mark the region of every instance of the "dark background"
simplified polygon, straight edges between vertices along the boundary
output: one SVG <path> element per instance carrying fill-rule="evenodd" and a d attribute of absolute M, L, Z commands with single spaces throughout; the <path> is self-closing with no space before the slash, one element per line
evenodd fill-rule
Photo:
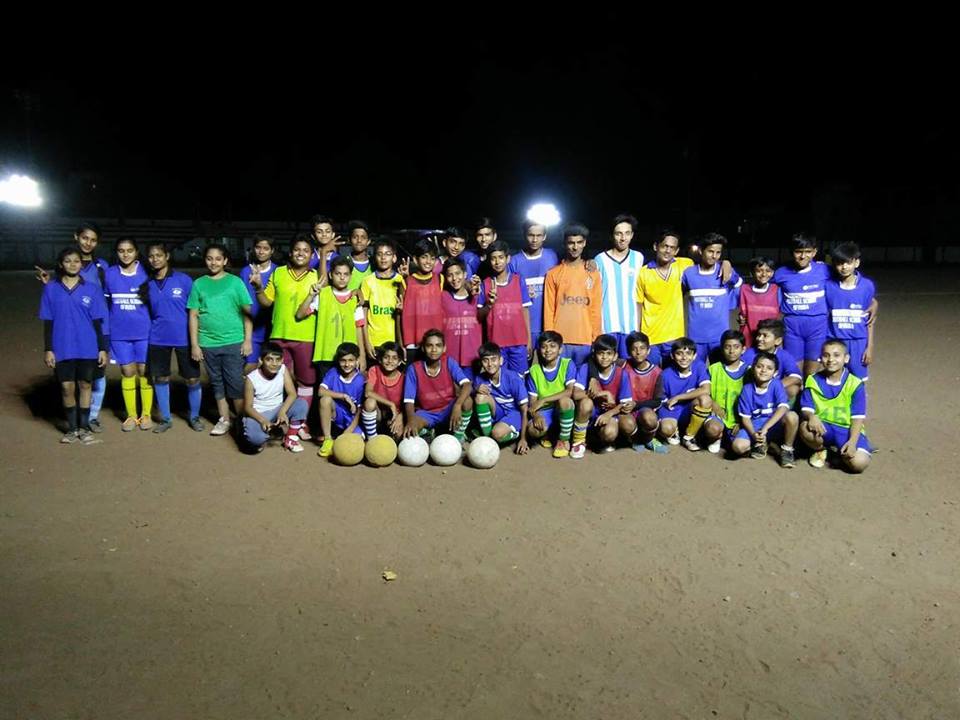
<path fill-rule="evenodd" d="M 885 38 L 809 32 L 791 36 L 770 29 L 739 35 L 682 36 L 677 29 L 610 33 L 639 23 L 636 16 L 604 15 L 573 29 L 567 24 L 463 38 L 445 33 L 410 35 L 385 29 L 335 33 L 268 46 L 255 40 L 181 46 L 176 38 L 131 52 L 102 48 L 29 74 L 2 88 L 2 170 L 26 170 L 39 178 L 56 213 L 73 216 L 305 222 L 314 212 L 368 220 L 376 228 L 471 226 L 477 217 L 490 214 L 502 228 L 516 228 L 532 201 L 556 202 L 565 219 L 579 218 L 602 232 L 616 212 L 634 212 L 647 231 L 667 223 L 688 234 L 717 229 L 731 236 L 778 244 L 798 228 L 812 229 L 826 243 L 850 238 L 866 245 L 950 245 L 960 228 L 955 64 L 947 46 L 925 36 Z"/>

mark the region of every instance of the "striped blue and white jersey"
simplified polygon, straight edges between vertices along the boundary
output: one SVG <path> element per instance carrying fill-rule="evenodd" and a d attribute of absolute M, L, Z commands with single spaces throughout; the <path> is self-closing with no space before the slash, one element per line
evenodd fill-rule
<path fill-rule="evenodd" d="M 629 250 L 627 256 L 621 261 L 616 260 L 606 250 L 594 258 L 601 274 L 603 291 L 602 304 L 602 328 L 604 333 L 629 333 L 639 329 L 639 318 L 637 313 L 636 298 L 638 275 L 644 261 L 643 253 L 635 250 Z"/>

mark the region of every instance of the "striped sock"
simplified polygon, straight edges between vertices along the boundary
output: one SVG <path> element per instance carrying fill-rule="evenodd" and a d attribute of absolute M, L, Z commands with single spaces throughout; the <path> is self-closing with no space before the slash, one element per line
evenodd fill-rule
<path fill-rule="evenodd" d="M 314 397 L 314 390 L 312 386 L 303 385 L 297 384 L 297 394 L 299 398 L 304 400 L 307 406 L 308 416 Z"/>
<path fill-rule="evenodd" d="M 685 432 L 685 437 L 696 437 L 705 422 L 710 416 L 711 412 L 710 408 L 707 408 L 696 405 L 692 408 L 691 417 Z"/>
<path fill-rule="evenodd" d="M 572 429 L 572 443 L 575 445 L 585 443 L 586 438 L 587 426 L 587 422 L 574 422 Z"/>
<path fill-rule="evenodd" d="M 138 417 L 137 412 L 136 391 L 137 381 L 137 377 L 122 377 L 121 382 L 122 394 L 127 417 L 136 419 Z"/>
<path fill-rule="evenodd" d="M 560 422 L 560 428 L 558 440 L 563 441 L 569 441 L 575 414 L 574 408 L 571 408 L 566 410 L 561 409 L 559 412 Z"/>
<path fill-rule="evenodd" d="M 202 393 L 200 382 L 192 385 L 188 385 L 187 389 L 190 419 L 196 418 L 200 416 Z"/>
<path fill-rule="evenodd" d="M 473 410 L 468 411 L 464 410 L 462 414 L 460 422 L 457 428 L 452 434 L 461 442 L 465 439 L 465 433 L 473 416 Z"/>
<path fill-rule="evenodd" d="M 162 421 L 169 421 L 171 416 L 170 401 L 170 390 L 169 383 L 165 382 L 157 382 L 154 386 L 156 399 Z"/>
<path fill-rule="evenodd" d="M 503 446 L 511 443 L 519 437 L 519 433 L 516 431 L 511 429 L 509 432 L 498 441 L 499 445 Z"/>
<path fill-rule="evenodd" d="M 106 377 L 102 376 L 93 380 L 92 385 L 92 390 L 90 412 L 90 418 L 96 420 L 98 418 L 103 402 L 106 390 Z"/>
<path fill-rule="evenodd" d="M 485 436 L 490 436 L 492 429 L 493 422 L 492 419 L 492 411 L 490 405 L 486 403 L 477 403 L 477 415 L 481 433 Z"/>
<path fill-rule="evenodd" d="M 141 416 L 150 417 L 153 409 L 154 391 L 147 377 L 141 376 L 139 379 L 139 383 L 141 402 Z"/>
<path fill-rule="evenodd" d="M 366 438 L 373 438 L 378 434 L 377 427 L 377 414 L 376 410 L 373 411 L 361 410 L 361 424 Z"/>

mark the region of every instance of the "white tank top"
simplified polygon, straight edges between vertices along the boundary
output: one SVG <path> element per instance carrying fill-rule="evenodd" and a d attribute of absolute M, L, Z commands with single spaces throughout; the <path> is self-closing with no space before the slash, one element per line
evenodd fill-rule
<path fill-rule="evenodd" d="M 276 409 L 284 402 L 284 379 L 286 371 L 285 366 L 281 365 L 280 369 L 272 379 L 267 379 L 261 372 L 260 368 L 251 371 L 247 376 L 254 388 L 254 397 L 253 408 L 259 413 Z"/>

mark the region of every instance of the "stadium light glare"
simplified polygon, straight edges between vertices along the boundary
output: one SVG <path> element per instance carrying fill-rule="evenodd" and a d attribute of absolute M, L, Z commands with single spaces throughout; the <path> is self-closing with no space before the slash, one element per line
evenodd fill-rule
<path fill-rule="evenodd" d="M 16 206 L 34 208 L 42 205 L 43 201 L 39 193 L 39 186 L 36 181 L 24 175 L 12 174 L 7 179 L 0 181 L 0 202 Z"/>
<path fill-rule="evenodd" d="M 560 213 L 552 203 L 536 203 L 527 211 L 527 219 L 531 221 L 548 227 L 552 227 L 560 223 L 561 219 Z"/>

